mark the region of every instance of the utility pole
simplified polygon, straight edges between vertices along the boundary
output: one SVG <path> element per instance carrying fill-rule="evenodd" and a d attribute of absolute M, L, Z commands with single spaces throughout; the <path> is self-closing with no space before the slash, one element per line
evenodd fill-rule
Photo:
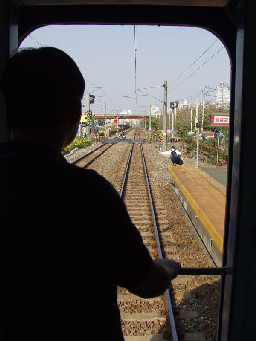
<path fill-rule="evenodd" d="M 175 103 L 174 113 L 174 132 L 176 132 L 176 121 L 177 111 L 177 107 Z M 174 102 L 176 103 L 178 102 Z"/>
<path fill-rule="evenodd" d="M 117 114 L 117 135 L 119 133 L 118 126 L 118 111 Z"/>
<path fill-rule="evenodd" d="M 149 136 L 151 136 L 151 106 L 150 104 L 149 117 Z"/>
<path fill-rule="evenodd" d="M 204 87 L 203 90 L 203 96 L 202 111 L 202 120 L 201 131 L 203 131 L 204 117 L 204 112 L 205 98 L 205 91 L 206 87 Z"/>
<path fill-rule="evenodd" d="M 104 107 L 105 111 L 104 109 L 105 123 L 104 121 L 105 125 L 105 139 L 106 137 L 106 102 L 105 105 L 105 109 Z"/>
<path fill-rule="evenodd" d="M 197 146 L 196 161 L 196 168 L 198 168 L 198 163 L 199 147 L 199 130 L 198 115 L 198 100 L 196 100 L 196 111 L 195 124 L 195 128 L 197 131 Z"/>
<path fill-rule="evenodd" d="M 170 105 L 171 110 L 172 108 L 172 137 L 174 137 L 174 117 L 175 111 L 178 106 L 178 102 L 176 100 L 175 102 L 171 102 Z"/>
<path fill-rule="evenodd" d="M 94 142 L 95 134 L 95 121 L 93 116 L 92 115 L 91 122 L 91 130 L 92 138 L 92 142 Z"/>
<path fill-rule="evenodd" d="M 163 151 L 166 151 L 167 147 L 167 137 L 166 133 L 167 127 L 167 81 L 164 81 L 163 88 L 164 86 L 164 93 L 163 110 Z"/>
<path fill-rule="evenodd" d="M 92 114 L 90 108 L 90 104 L 93 104 L 95 100 L 95 96 L 89 93 L 87 95 L 87 101 L 88 111 L 89 125 L 88 125 L 86 130 L 87 135 L 87 139 L 90 140 L 91 129 L 92 119 L 93 121 L 92 117 Z M 93 133 L 94 131 L 94 120 L 93 122 Z"/>
<path fill-rule="evenodd" d="M 191 118 L 191 132 L 192 134 L 193 126 L 192 127 L 193 123 L 192 111 L 192 107 L 190 108 Z"/>
<path fill-rule="evenodd" d="M 168 118 L 168 129 L 171 130 L 171 113 L 169 109 L 168 113 L 169 111 Z"/>
<path fill-rule="evenodd" d="M 88 119 L 89 123 L 88 121 L 88 126 L 86 126 L 86 136 L 89 141 L 90 139 L 90 135 L 91 125 L 90 110 L 90 93 L 88 93 L 87 96 L 87 100 L 88 116 L 87 114 Z"/>

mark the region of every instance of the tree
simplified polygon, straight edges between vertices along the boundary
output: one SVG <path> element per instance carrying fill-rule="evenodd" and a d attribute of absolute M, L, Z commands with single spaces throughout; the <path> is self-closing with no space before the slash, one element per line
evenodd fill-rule
<path fill-rule="evenodd" d="M 226 137 L 228 133 L 228 127 L 212 127 L 211 124 L 211 113 L 229 113 L 229 108 L 225 107 L 218 107 L 215 105 L 211 105 L 213 104 L 206 103 L 204 109 L 204 121 L 203 130 L 214 131 L 212 132 L 217 132 L 218 128 Z M 177 110 L 176 119 L 175 125 L 176 125 L 175 129 L 177 134 L 181 136 L 185 136 L 191 129 L 191 113 L 190 108 L 185 108 L 187 109 L 183 109 Z M 198 121 L 201 125 L 202 119 L 202 105 L 199 105 L 198 112 Z M 195 108 L 193 108 L 192 113 L 192 123 L 193 129 L 194 131 L 195 121 Z"/>

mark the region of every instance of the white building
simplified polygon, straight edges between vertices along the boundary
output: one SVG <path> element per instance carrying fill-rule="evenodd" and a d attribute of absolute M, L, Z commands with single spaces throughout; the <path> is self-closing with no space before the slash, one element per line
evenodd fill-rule
<path fill-rule="evenodd" d="M 185 98 L 182 104 L 180 101 L 178 104 L 178 109 L 189 109 L 191 106 L 190 102 L 189 104 L 188 102 Z"/>
<path fill-rule="evenodd" d="M 229 106 L 230 102 L 230 88 L 227 84 L 223 83 L 221 83 L 217 86 L 216 91 L 216 105 L 224 105 Z"/>
<path fill-rule="evenodd" d="M 151 109 L 151 115 L 152 117 L 156 117 L 156 116 L 161 114 L 161 109 L 160 111 L 159 107 L 155 106 L 152 106 Z"/>
<path fill-rule="evenodd" d="M 120 119 L 118 120 L 118 124 L 119 126 L 128 124 L 132 125 L 132 120 L 129 119 L 129 116 L 132 116 L 132 111 L 130 110 L 123 110 L 119 113 L 119 117 L 122 116 L 127 116 L 127 118 L 125 119 Z"/>

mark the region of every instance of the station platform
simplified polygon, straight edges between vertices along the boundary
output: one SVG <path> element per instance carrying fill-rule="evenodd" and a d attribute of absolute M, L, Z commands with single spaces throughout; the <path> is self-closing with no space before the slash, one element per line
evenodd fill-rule
<path fill-rule="evenodd" d="M 168 170 L 172 179 L 172 183 L 176 194 L 180 200 L 184 208 L 187 212 L 192 222 L 212 257 L 217 266 L 221 266 L 222 260 L 222 255 L 224 232 L 225 204 L 226 200 L 226 196 L 203 176 L 203 172 L 199 169 L 187 166 L 173 166 L 169 165 Z"/>

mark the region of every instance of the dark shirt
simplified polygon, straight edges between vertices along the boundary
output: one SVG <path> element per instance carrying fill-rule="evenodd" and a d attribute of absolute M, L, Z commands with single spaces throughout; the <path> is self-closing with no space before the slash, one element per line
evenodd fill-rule
<path fill-rule="evenodd" d="M 177 153 L 175 152 L 177 151 L 172 151 L 171 154 L 171 158 L 172 162 L 174 162 L 178 160 L 178 158 L 179 158 Z"/>
<path fill-rule="evenodd" d="M 11 142 L 0 145 L 0 163 L 1 195 L 4 200 L 0 210 L 1 232 L 1 261 L 4 268 L 6 340 L 67 340 L 71 341 L 82 340 L 123 340 L 120 324 L 120 315 L 117 303 L 117 285 L 128 288 L 138 284 L 150 271 L 152 260 L 147 249 L 143 244 L 140 234 L 129 218 L 125 205 L 111 184 L 95 171 L 82 169 L 68 163 L 60 153 L 42 144 L 26 142 Z"/>

